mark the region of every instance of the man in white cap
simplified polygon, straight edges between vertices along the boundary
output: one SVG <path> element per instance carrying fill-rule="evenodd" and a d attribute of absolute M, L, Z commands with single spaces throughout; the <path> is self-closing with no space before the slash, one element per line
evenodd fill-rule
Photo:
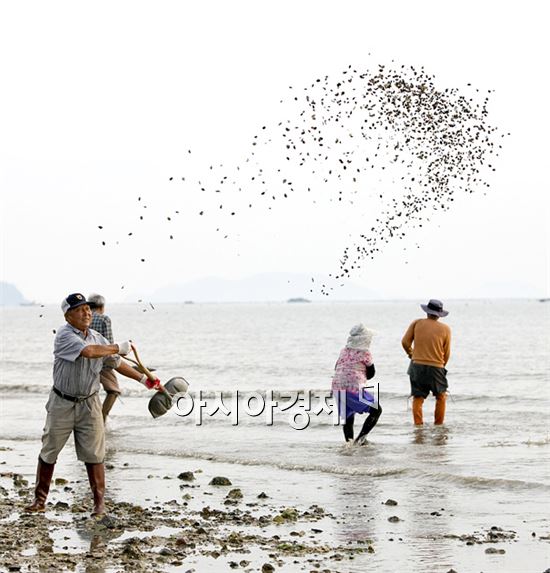
<path fill-rule="evenodd" d="M 451 343 L 451 330 L 449 326 L 439 322 L 439 318 L 447 316 L 449 311 L 444 310 L 442 302 L 432 298 L 427 305 L 421 304 L 421 308 L 426 312 L 427 318 L 414 320 L 408 328 L 402 339 L 402 346 L 411 360 L 408 372 L 411 385 L 411 394 L 413 398 L 413 417 L 415 425 L 423 425 L 423 414 L 422 409 L 425 398 L 432 392 L 436 399 L 434 424 L 439 425 L 444 423 L 448 383 L 446 377 L 447 371 L 445 367 L 450 357 Z"/>
<path fill-rule="evenodd" d="M 47 497 L 57 458 L 72 432 L 78 459 L 85 463 L 94 500 L 92 515 L 101 515 L 105 513 L 104 503 L 105 483 L 104 459 L 105 453 L 105 435 L 101 404 L 98 394 L 100 373 L 105 363 L 110 361 L 119 373 L 142 383 L 148 387 L 158 389 L 160 381 L 151 382 L 143 375 L 121 360 L 120 356 L 130 353 L 131 344 L 127 341 L 111 345 L 101 334 L 89 329 L 92 318 L 92 313 L 88 302 L 82 294 L 74 293 L 63 299 L 61 306 L 66 322 L 57 332 L 54 344 L 53 386 L 46 405 L 47 415 L 38 462 L 34 502 L 24 509 L 30 512 L 44 512 Z"/>

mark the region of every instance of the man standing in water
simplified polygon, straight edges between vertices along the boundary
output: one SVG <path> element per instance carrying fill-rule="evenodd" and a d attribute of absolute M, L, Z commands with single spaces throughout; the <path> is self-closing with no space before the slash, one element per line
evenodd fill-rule
<path fill-rule="evenodd" d="M 92 314 L 88 301 L 78 292 L 66 297 L 61 304 L 66 322 L 57 332 L 54 344 L 53 386 L 46 406 L 47 416 L 42 438 L 42 447 L 38 460 L 34 502 L 24 509 L 29 512 L 44 512 L 47 497 L 57 458 L 71 434 L 74 433 L 75 447 L 78 459 L 85 463 L 94 500 L 93 515 L 104 515 L 105 472 L 104 467 L 105 445 L 104 423 L 98 394 L 100 373 L 105 363 L 109 360 L 120 374 L 144 384 L 148 388 L 159 389 L 160 380 L 152 381 L 121 360 L 120 355 L 128 354 L 132 348 L 130 342 L 111 344 L 100 334 L 90 329 Z"/>
<path fill-rule="evenodd" d="M 98 332 L 107 339 L 110 344 L 114 343 L 111 321 L 110 317 L 105 314 L 105 299 L 102 295 L 96 294 L 91 294 L 88 298 L 88 302 L 93 313 L 90 328 Z M 100 382 L 107 394 L 103 402 L 102 413 L 104 422 L 121 392 L 117 378 L 112 365 L 106 364 L 101 371 L 100 376 Z"/>
<path fill-rule="evenodd" d="M 413 417 L 415 425 L 423 425 L 423 414 L 422 409 L 424 401 L 431 391 L 436 399 L 434 424 L 439 425 L 444 423 L 448 383 L 446 377 L 447 371 L 445 367 L 450 357 L 451 341 L 451 330 L 449 326 L 439 322 L 439 318 L 447 316 L 449 311 L 444 310 L 442 301 L 431 299 L 427 305 L 421 304 L 421 308 L 426 312 L 427 318 L 413 321 L 402 338 L 402 346 L 411 360 L 408 371 L 413 399 Z"/>

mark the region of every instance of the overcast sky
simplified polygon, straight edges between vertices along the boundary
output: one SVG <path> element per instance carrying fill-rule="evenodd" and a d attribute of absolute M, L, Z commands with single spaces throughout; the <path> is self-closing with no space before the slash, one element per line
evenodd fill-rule
<path fill-rule="evenodd" d="M 232 222 L 228 238 L 216 230 L 219 222 L 197 215 L 205 199 L 168 177 L 206 177 L 210 164 L 234 164 L 247 153 L 251 139 L 261 126 L 277 121 L 289 86 L 305 86 L 321 75 L 337 75 L 350 64 L 362 70 L 385 64 L 424 66 L 442 87 L 492 89 L 488 122 L 509 133 L 494 173 L 487 174 L 491 189 L 458 199 L 453 209 L 432 219 L 430 226 L 410 232 L 406 242 L 393 243 L 352 277 L 352 281 L 388 297 L 549 296 L 548 73 L 547 21 L 543 2 L 348 2 L 344 1 L 210 2 L 27 2 L 23 0 L 0 5 L 0 157 L 2 265 L 0 279 L 15 284 L 28 299 L 57 303 L 69 291 L 102 292 L 112 302 L 149 294 L 159 287 L 207 276 L 238 278 L 262 272 L 288 272 L 321 275 L 336 271 L 343 244 L 382 206 L 371 199 L 339 213 L 330 202 L 300 196 L 270 212 L 259 210 Z"/>

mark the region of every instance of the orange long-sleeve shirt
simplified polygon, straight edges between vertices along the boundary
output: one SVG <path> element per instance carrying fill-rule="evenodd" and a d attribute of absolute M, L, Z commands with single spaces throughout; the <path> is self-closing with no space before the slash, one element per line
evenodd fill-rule
<path fill-rule="evenodd" d="M 402 346 L 409 357 L 416 363 L 439 367 L 445 367 L 450 357 L 451 339 L 451 330 L 449 326 L 436 320 L 426 318 L 413 321 L 402 338 Z"/>

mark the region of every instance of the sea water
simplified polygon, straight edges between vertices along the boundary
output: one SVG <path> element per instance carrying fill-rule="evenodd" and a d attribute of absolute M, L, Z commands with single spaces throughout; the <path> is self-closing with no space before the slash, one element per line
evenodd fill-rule
<path fill-rule="evenodd" d="M 163 380 L 182 375 L 189 382 L 196 406 L 186 417 L 176 408 L 154 421 L 146 410 L 150 393 L 135 382 L 119 376 L 124 390 L 109 419 L 108 450 L 143 461 L 163 459 L 165 467 L 176 467 L 180 459 L 230 464 L 236 474 L 257 480 L 259 485 L 278 483 L 281 496 L 296 504 L 321 498 L 328 509 L 342 516 L 333 536 L 343 540 L 365 537 L 382 543 L 403 538 L 414 541 L 396 553 L 396 565 L 408 563 L 404 570 L 428 571 L 428 564 L 468 564 L 475 557 L 441 538 L 447 534 L 468 534 L 494 525 L 518 532 L 520 542 L 508 549 L 506 567 L 497 561 L 484 562 L 483 571 L 539 571 L 548 559 L 549 541 L 527 540 L 530 530 L 550 534 L 550 442 L 548 415 L 550 411 L 549 360 L 550 304 L 533 300 L 445 301 L 450 313 L 444 320 L 452 329 L 452 353 L 448 366 L 449 394 L 445 426 L 433 427 L 433 397 L 424 402 L 425 427 L 414 428 L 409 403 L 408 361 L 399 341 L 412 320 L 424 316 L 417 302 L 314 303 L 109 305 L 116 340 L 133 339 L 143 360 Z M 45 412 L 43 407 L 51 384 L 53 333 L 63 323 L 61 311 L 54 307 L 2 308 L 2 370 L 0 390 L 1 433 L 5 442 L 38 453 Z M 334 364 L 351 327 L 360 321 L 377 332 L 372 344 L 382 414 L 365 447 L 345 447 L 342 432 L 331 413 L 310 414 L 308 428 L 294 429 L 292 415 L 306 408 L 302 397 L 310 395 L 313 408 L 329 390 Z M 246 413 L 245 402 L 253 393 L 279 403 L 272 408 L 272 424 L 264 413 L 254 417 Z M 398 500 L 399 525 L 380 518 L 381 501 L 389 497 Z M 208 416 L 220 398 L 229 410 L 238 391 L 240 396 L 238 420 L 221 412 Z M 298 394 L 301 398 L 294 407 L 284 411 L 279 407 Z M 526 569 L 521 557 L 527 552 L 534 561 L 533 569 Z M 199 392 L 205 404 L 200 425 L 197 415 Z M 304 425 L 304 414 L 294 419 L 294 425 Z M 249 403 L 250 412 L 258 405 L 258 397 Z M 356 432 L 363 420 L 358 416 Z"/>

